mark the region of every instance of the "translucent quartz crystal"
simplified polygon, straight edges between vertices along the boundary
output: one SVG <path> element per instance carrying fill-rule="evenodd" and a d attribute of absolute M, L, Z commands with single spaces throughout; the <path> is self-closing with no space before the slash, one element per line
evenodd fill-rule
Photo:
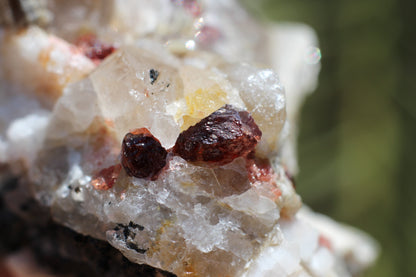
<path fill-rule="evenodd" d="M 166 109 L 169 104 L 182 97 L 183 93 L 182 84 L 177 71 L 173 66 L 162 61 L 163 54 L 156 55 L 140 49 L 132 48 L 125 49 L 121 49 L 107 59 L 90 75 L 90 79 L 97 94 L 97 104 L 101 107 L 102 116 L 109 121 L 116 131 L 117 139 L 120 141 L 129 130 L 142 127 L 147 127 L 151 133 L 161 141 L 162 145 L 167 148 L 172 147 L 180 130 L 178 125 L 175 121 L 174 116 L 166 113 Z M 151 70 L 157 70 L 159 74 L 157 81 L 151 78 Z"/>
<path fill-rule="evenodd" d="M 151 33 L 155 39 L 167 40 L 174 44 L 183 41 L 183 49 L 187 41 L 193 41 L 197 48 L 207 49 L 219 54 L 224 58 L 230 61 L 244 62 L 249 61 L 259 61 L 263 63 L 267 62 L 267 52 L 266 35 L 262 28 L 239 4 L 237 0 L 218 1 L 214 0 L 193 1 L 152 0 L 149 4 L 148 0 L 127 0 L 115 2 L 113 15 L 110 20 L 113 26 L 131 38 L 136 38 L 146 36 Z M 190 10 L 188 6 L 194 6 L 194 10 Z M 249 51 L 254 48 L 258 51 Z M 195 13 L 195 9 L 201 10 Z"/>
<path fill-rule="evenodd" d="M 292 47 L 289 29 L 272 29 L 272 34 L 252 19 L 234 0 L 176 1 L 165 0 L 145 1 L 98 1 L 86 6 L 83 0 L 49 2 L 50 11 L 54 13 L 53 25 L 44 30 L 32 26 L 21 32 L 9 30 L 0 33 L 1 55 L 0 80 L 0 162 L 6 164 L 14 174 L 23 175 L 25 190 L 50 210 L 54 220 L 80 233 L 107 241 L 134 263 L 145 263 L 174 273 L 178 276 L 291 276 L 351 276 L 369 265 L 376 256 L 376 246 L 372 240 L 359 232 L 344 227 L 301 208 L 301 202 L 287 171 L 296 170 L 293 135 L 287 135 L 295 121 L 300 96 L 313 86 L 317 71 L 302 71 L 312 73 L 309 84 L 299 82 L 303 66 L 298 57 L 303 50 Z M 230 105 L 241 115 L 247 116 L 250 124 L 243 120 L 224 121 L 233 128 L 218 128 L 217 140 L 201 139 L 206 144 L 226 137 L 236 138 L 234 131 L 243 131 L 257 140 L 225 162 L 207 165 L 189 162 L 172 150 L 182 131 L 206 125 L 206 118 L 225 105 Z M 145 127 L 167 152 L 161 155 L 166 164 L 159 163 L 158 171 L 145 176 L 128 172 L 138 164 L 123 157 L 122 146 L 125 135 Z M 86 31 L 90 31 L 111 50 L 93 61 L 85 56 L 85 47 L 72 45 Z M 287 97 L 279 78 L 271 68 L 251 64 L 273 66 L 287 83 Z M 311 36 L 301 35 L 298 46 L 314 40 Z M 258 126 L 259 130 L 246 131 L 247 126 Z M 279 54 L 267 51 L 279 47 Z M 66 38 L 68 43 L 50 33 Z M 236 141 L 231 146 L 241 147 Z"/>
<path fill-rule="evenodd" d="M 245 105 L 242 101 L 238 92 L 225 77 L 224 74 L 215 67 L 218 61 L 214 60 L 209 60 L 213 57 L 196 58 L 191 57 L 183 62 L 186 64 L 179 69 L 179 73 L 183 81 L 184 89 L 184 99 L 177 102 L 177 115 L 178 121 L 181 125 L 181 129 L 184 130 L 200 121 L 202 119 L 220 108 L 226 104 L 232 103 L 234 107 L 244 109 Z M 192 64 L 197 62 L 197 64 Z"/>
<path fill-rule="evenodd" d="M 225 66 L 225 71 L 232 85 L 239 90 L 240 96 L 263 133 L 263 139 L 258 146 L 257 151 L 259 155 L 268 156 L 277 153 L 279 146 L 280 131 L 282 130 L 286 117 L 285 102 L 285 97 L 283 89 L 276 74 L 271 69 L 258 70 L 258 68 L 245 64 L 238 66 Z"/>
<path fill-rule="evenodd" d="M 103 190 L 103 182 L 97 183 L 101 173 L 108 175 L 107 169 L 117 164 L 121 141 L 125 133 L 135 127 L 147 127 L 167 147 L 173 144 L 180 132 L 179 120 L 189 114 L 202 119 L 206 112 L 215 107 L 203 105 L 199 113 L 199 98 L 185 97 L 186 101 L 182 102 L 183 92 L 204 83 L 193 83 L 187 72 L 192 76 L 189 65 L 182 71 L 180 61 L 164 64 L 150 52 L 131 48 L 119 50 L 100 64 L 90 77 L 67 86 L 52 112 L 45 143 L 31 172 L 31 176 L 38 199 L 51 207 L 55 219 L 82 233 L 107 239 L 130 259 L 139 263 L 145 263 L 171 271 L 181 276 L 188 272 L 206 276 L 238 275 L 269 239 L 268 233 L 274 229 L 281 213 L 287 216 L 293 215 L 300 206 L 300 198 L 296 195 L 291 183 L 280 166 L 269 170 L 270 178 L 251 178 L 251 169 L 256 162 L 249 157 L 241 157 L 226 165 L 206 168 L 193 165 L 176 156 L 169 156 L 167 166 L 154 181 L 130 177 L 122 170 L 115 183 Z M 213 80 L 224 82 L 224 75 L 209 67 L 195 71 L 217 77 L 208 81 L 208 87 L 222 87 Z M 131 222 L 143 226 L 129 231 L 130 236 L 123 236 L 123 227 Z M 174 113 L 166 107 L 180 103 Z M 262 96 L 263 91 L 261 86 L 259 91 L 248 91 Z M 96 228 L 85 222 L 85 218 L 95 223 Z M 230 97 L 236 97 L 232 86 L 228 85 L 231 90 Z M 196 87 L 197 93 L 203 96 L 204 91 Z M 57 168 L 56 159 L 63 161 Z M 229 95 L 223 92 L 225 102 Z M 243 119 L 247 124 L 253 120 Z M 244 118 L 249 113 L 241 112 Z M 253 84 L 263 80 L 254 80 Z"/>

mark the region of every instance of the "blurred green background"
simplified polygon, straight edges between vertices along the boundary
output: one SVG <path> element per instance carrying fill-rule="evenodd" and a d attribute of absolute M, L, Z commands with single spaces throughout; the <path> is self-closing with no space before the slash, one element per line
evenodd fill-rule
<path fill-rule="evenodd" d="M 313 27 L 318 33 L 322 55 L 322 68 L 319 80 L 319 86 L 313 95 L 307 99 L 302 111 L 299 141 L 300 174 L 297 178 L 297 189 L 305 202 L 314 209 L 340 221 L 350 224 L 368 232 L 381 244 L 382 252 L 375 266 L 365 273 L 366 277 L 403 276 L 416 276 L 416 187 L 414 183 L 416 179 L 416 84 L 415 50 L 416 34 L 413 30 L 416 26 L 416 7 L 413 0 L 262 0 L 256 1 L 244 0 L 245 5 L 261 18 L 270 20 L 303 22 Z"/>

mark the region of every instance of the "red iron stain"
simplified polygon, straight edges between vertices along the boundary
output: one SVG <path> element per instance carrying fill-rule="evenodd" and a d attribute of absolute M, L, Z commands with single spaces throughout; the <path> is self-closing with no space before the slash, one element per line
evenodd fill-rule
<path fill-rule="evenodd" d="M 276 181 L 277 175 L 274 171 L 267 159 L 263 159 L 254 157 L 254 153 L 251 153 L 246 161 L 246 166 L 248 174 L 248 177 L 253 187 L 254 187 L 262 194 L 266 196 L 275 201 L 283 194 L 277 185 Z"/>
<path fill-rule="evenodd" d="M 319 237 L 319 245 L 323 247 L 325 247 L 330 250 L 332 251 L 333 249 L 331 241 L 325 236 L 321 234 Z"/>

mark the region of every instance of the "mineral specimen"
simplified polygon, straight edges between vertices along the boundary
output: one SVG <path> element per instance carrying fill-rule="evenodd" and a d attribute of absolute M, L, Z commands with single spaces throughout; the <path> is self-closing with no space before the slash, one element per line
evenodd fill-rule
<path fill-rule="evenodd" d="M 261 132 L 251 116 L 245 111 L 237 111 L 230 105 L 226 105 L 221 108 L 180 134 L 173 148 L 173 153 L 177 154 L 189 162 L 201 165 L 207 165 L 214 166 L 223 165 L 232 162 L 235 158 L 247 155 L 254 150 L 257 143 L 261 137 Z"/>
<path fill-rule="evenodd" d="M 137 129 L 127 134 L 123 139 L 121 153 L 121 164 L 129 176 L 133 176 L 139 178 L 154 178 L 166 164 L 167 151 L 163 148 L 158 140 L 145 128 Z"/>
<path fill-rule="evenodd" d="M 293 129 L 301 94 L 311 89 L 300 76 L 316 76 L 317 67 L 299 65 L 299 49 L 288 45 L 302 45 L 314 42 L 313 33 L 300 27 L 269 30 L 255 22 L 235 1 L 101 0 L 87 6 L 86 1 L 58 1 L 48 0 L 49 12 L 56 14 L 44 29 L 31 25 L 25 29 L 3 28 L 0 33 L 1 64 L 0 75 L 0 177 L 11 175 L 20 177 L 19 184 L 4 196 L 12 211 L 24 199 L 34 199 L 52 214 L 54 221 L 84 235 L 108 242 L 132 262 L 160 268 L 180 276 L 242 276 L 246 277 L 283 276 L 350 276 L 368 266 L 376 257 L 376 245 L 365 234 L 349 229 L 316 215 L 304 208 L 287 171 L 296 172 Z M 287 98 L 279 78 L 271 67 L 275 67 L 288 83 Z M 285 32 L 295 35 L 302 43 L 284 36 Z M 80 40 L 85 32 L 94 35 Z M 286 49 L 277 54 L 272 49 Z M 339 242 L 348 237 L 347 243 Z"/>

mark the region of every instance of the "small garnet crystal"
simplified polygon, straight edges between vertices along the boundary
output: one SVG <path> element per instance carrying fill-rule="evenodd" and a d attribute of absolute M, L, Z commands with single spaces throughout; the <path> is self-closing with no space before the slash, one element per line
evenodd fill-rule
<path fill-rule="evenodd" d="M 113 187 L 118 177 L 121 170 L 121 168 L 120 164 L 116 164 L 118 165 L 111 166 L 107 168 L 101 170 L 98 174 L 94 176 L 92 181 L 91 182 L 91 183 L 95 189 L 100 190 L 107 190 Z"/>
<path fill-rule="evenodd" d="M 98 40 L 98 38 L 93 34 L 87 34 L 82 36 L 77 40 L 76 44 L 87 57 L 97 63 L 98 63 L 103 60 L 108 56 L 113 53 L 116 49 L 115 47 L 109 44 L 104 43 Z"/>
<path fill-rule="evenodd" d="M 127 174 L 139 178 L 146 178 L 155 179 L 160 170 L 166 165 L 166 160 L 167 152 L 161 145 L 158 139 L 153 136 L 147 128 L 141 128 L 126 134 L 122 142 L 121 159 L 121 163 Z"/>
<path fill-rule="evenodd" d="M 249 113 L 245 111 L 238 111 L 230 105 L 225 105 L 196 124 L 180 134 L 173 148 L 173 152 L 188 161 L 199 165 L 216 166 L 223 165 L 229 163 L 238 157 L 247 155 L 254 149 L 260 139 L 262 134 L 260 130 Z"/>

